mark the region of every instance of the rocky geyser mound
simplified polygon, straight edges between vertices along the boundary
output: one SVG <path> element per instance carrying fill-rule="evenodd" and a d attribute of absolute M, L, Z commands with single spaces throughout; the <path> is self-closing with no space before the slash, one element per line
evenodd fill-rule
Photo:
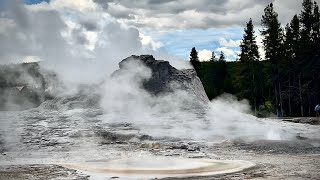
<path fill-rule="evenodd" d="M 179 70 L 170 65 L 168 61 L 161 60 L 157 60 L 151 55 L 141 55 L 139 56 L 133 55 L 121 61 L 119 64 L 120 69 L 114 72 L 113 75 L 119 75 L 124 68 L 124 64 L 129 61 L 139 61 L 151 69 L 152 73 L 151 78 L 147 79 L 143 84 L 144 89 L 150 93 L 155 95 L 164 94 L 177 90 L 183 90 L 187 92 L 196 99 L 204 103 L 208 103 L 209 101 L 201 81 L 197 75 L 195 69 L 187 69 Z"/>

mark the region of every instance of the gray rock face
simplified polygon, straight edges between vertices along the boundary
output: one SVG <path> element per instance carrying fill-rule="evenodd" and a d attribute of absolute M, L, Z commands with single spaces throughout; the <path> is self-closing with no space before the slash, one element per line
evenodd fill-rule
<path fill-rule="evenodd" d="M 152 77 L 143 83 L 143 87 L 149 92 L 156 95 L 160 94 L 164 94 L 170 92 L 172 92 L 177 89 L 187 91 L 190 95 L 195 97 L 195 99 L 199 100 L 204 103 L 208 103 L 209 101 L 202 84 L 194 69 L 179 70 L 171 66 L 168 61 L 159 60 L 155 60 L 155 58 L 151 55 L 145 55 L 137 56 L 133 55 L 123 60 L 119 64 L 120 72 L 124 65 L 127 61 L 139 61 L 151 69 L 152 73 Z"/>
<path fill-rule="evenodd" d="M 44 101 L 47 96 L 45 90 L 46 86 L 46 82 L 43 74 L 41 73 L 40 68 L 38 63 L 25 63 L 21 64 L 0 65 L 0 110 L 23 110 L 32 108 L 37 107 Z"/>

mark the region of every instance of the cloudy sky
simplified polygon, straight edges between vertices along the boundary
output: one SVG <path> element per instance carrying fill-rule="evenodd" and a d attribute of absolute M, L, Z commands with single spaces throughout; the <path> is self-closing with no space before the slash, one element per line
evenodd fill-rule
<path fill-rule="evenodd" d="M 243 34 L 243 29 L 247 21 L 252 18 L 254 22 L 259 43 L 261 39 L 258 31 L 263 10 L 267 4 L 273 2 L 283 26 L 296 14 L 300 13 L 302 0 L 176 0 L 0 0 L 0 57 L 2 62 L 10 60 L 22 59 L 25 61 L 40 60 L 68 63 L 70 59 L 83 63 L 99 60 L 108 61 L 125 57 L 132 54 L 151 53 L 160 58 L 182 59 L 187 60 L 192 46 L 197 48 L 201 60 L 209 59 L 212 51 L 218 53 L 222 50 L 225 54 L 228 60 L 235 60 L 239 51 L 239 44 Z M 113 68 L 114 64 L 105 63 Z"/>

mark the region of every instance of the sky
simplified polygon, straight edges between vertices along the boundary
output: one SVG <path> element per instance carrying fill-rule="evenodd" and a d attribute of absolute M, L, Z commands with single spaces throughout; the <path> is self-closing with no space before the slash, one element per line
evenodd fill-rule
<path fill-rule="evenodd" d="M 237 59 L 239 52 L 239 45 L 243 36 L 243 30 L 247 21 L 252 18 L 255 26 L 258 45 L 262 46 L 262 38 L 259 33 L 261 17 L 264 9 L 269 3 L 273 2 L 283 26 L 290 21 L 293 16 L 300 13 L 302 0 L 201 0 L 197 1 L 191 0 L 0 0 L 0 43 L 1 47 L 0 58 L 2 62 L 10 60 L 21 59 L 26 61 L 39 60 L 62 62 L 68 65 L 69 59 L 86 63 L 98 59 L 114 59 L 118 60 L 132 54 L 153 54 L 159 58 L 178 59 L 188 60 L 191 48 L 196 47 L 200 60 L 208 60 L 213 52 L 217 53 L 224 52 L 228 61 L 233 61 Z M 171 62 L 177 66 L 187 66 L 177 61 Z M 264 50 L 260 47 L 260 53 L 263 57 Z M 106 63 L 104 64 L 112 67 L 116 65 Z M 315 0 L 320 4 L 319 0 Z"/>

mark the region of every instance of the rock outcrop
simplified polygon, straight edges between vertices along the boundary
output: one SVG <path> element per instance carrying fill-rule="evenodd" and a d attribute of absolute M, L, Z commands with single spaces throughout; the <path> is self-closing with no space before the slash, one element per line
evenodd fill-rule
<path fill-rule="evenodd" d="M 157 60 L 151 55 L 143 55 L 137 56 L 133 55 L 121 61 L 119 64 L 120 69 L 113 74 L 116 74 L 123 69 L 125 63 L 129 61 L 139 61 L 151 69 L 152 73 L 151 78 L 147 79 L 143 84 L 143 87 L 150 93 L 156 95 L 168 93 L 178 89 L 183 90 L 187 92 L 196 99 L 204 103 L 208 103 L 209 101 L 202 84 L 194 69 L 179 70 L 170 65 L 168 61 L 161 60 Z"/>
<path fill-rule="evenodd" d="M 4 65 L 0 66 L 0 110 L 23 110 L 33 108 L 38 106 L 44 101 L 46 97 L 45 88 L 46 84 L 45 79 L 43 75 L 40 71 L 39 63 L 24 63 L 22 64 L 18 64 Z"/>

